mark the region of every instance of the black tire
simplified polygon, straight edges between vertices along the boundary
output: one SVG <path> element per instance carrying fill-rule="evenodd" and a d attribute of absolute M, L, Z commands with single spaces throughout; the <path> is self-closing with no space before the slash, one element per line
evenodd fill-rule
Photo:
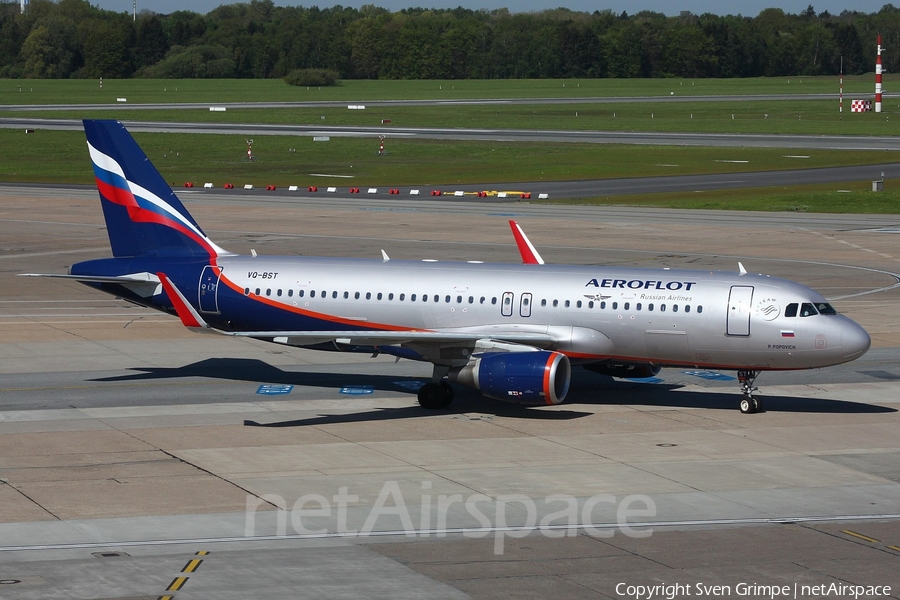
<path fill-rule="evenodd" d="M 761 399 L 757 397 L 753 397 L 754 410 L 752 411 L 755 413 L 763 412 L 763 403 Z"/>
<path fill-rule="evenodd" d="M 745 396 L 740 401 L 739 407 L 742 414 L 751 414 L 755 412 L 755 403 L 751 397 Z"/>
<path fill-rule="evenodd" d="M 454 389 L 447 380 L 441 380 L 440 385 L 445 392 L 446 396 L 446 403 L 444 406 L 446 406 L 453 402 L 454 396 Z"/>
<path fill-rule="evenodd" d="M 450 400 L 448 393 L 442 385 L 437 383 L 428 383 L 421 387 L 417 396 L 419 404 L 423 408 L 431 410 L 443 408 L 449 404 Z"/>

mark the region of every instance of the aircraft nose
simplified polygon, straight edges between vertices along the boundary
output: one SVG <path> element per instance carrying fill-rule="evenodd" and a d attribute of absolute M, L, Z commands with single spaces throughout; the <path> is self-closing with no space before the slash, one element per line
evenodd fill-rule
<path fill-rule="evenodd" d="M 849 319 L 845 319 L 842 328 L 842 348 L 843 358 L 849 361 L 857 358 L 863 355 L 871 346 L 871 339 L 866 330 L 855 322 Z"/>

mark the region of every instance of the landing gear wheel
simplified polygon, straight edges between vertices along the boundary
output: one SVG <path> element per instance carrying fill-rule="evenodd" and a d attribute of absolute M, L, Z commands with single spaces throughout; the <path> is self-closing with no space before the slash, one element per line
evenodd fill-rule
<path fill-rule="evenodd" d="M 446 395 L 446 402 L 445 406 L 450 404 L 454 398 L 454 390 L 448 381 L 442 380 L 439 384 L 444 391 Z"/>
<path fill-rule="evenodd" d="M 421 387 L 417 394 L 419 405 L 426 409 L 438 409 L 443 408 L 449 405 L 453 398 L 453 393 L 452 389 L 448 383 L 442 382 L 440 383 L 428 383 Z"/>
<path fill-rule="evenodd" d="M 760 371 L 756 370 L 739 370 L 737 373 L 743 396 L 739 405 L 740 411 L 744 414 L 753 414 L 762 411 L 762 401 L 757 397 L 752 393 L 758 390 L 753 384 Z"/>
<path fill-rule="evenodd" d="M 760 412 L 762 409 L 762 403 L 759 398 L 752 396 L 746 396 L 740 400 L 740 411 L 744 414 L 754 414 Z"/>

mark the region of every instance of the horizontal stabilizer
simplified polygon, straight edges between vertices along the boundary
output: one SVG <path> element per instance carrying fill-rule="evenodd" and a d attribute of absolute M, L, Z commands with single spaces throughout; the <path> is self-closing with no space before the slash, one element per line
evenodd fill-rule
<path fill-rule="evenodd" d="M 149 273 L 141 273 L 118 276 L 102 276 L 80 275 L 51 274 L 27 273 L 17 275 L 24 277 L 38 277 L 64 279 L 74 280 L 79 282 L 94 283 L 130 284 L 139 283 L 153 283 L 158 284 L 160 281 L 157 275 Z"/>

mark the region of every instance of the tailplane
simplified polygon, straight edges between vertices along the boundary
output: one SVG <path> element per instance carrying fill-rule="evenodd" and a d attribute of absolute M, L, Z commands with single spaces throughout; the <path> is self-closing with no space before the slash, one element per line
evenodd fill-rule
<path fill-rule="evenodd" d="M 194 256 L 212 259 L 227 252 L 213 243 L 205 234 L 123 125 L 119 121 L 105 120 L 83 120 L 84 127 L 112 250 L 114 257 L 157 256 Z"/>

